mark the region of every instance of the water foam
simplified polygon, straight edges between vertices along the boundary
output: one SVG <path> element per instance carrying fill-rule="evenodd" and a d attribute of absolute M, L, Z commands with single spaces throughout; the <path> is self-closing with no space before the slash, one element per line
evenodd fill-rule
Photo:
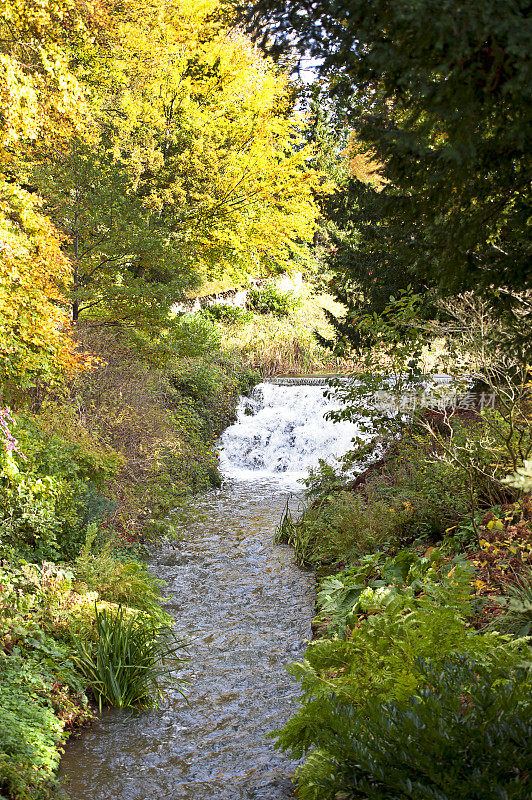
<path fill-rule="evenodd" d="M 220 463 L 223 474 L 227 477 L 242 480 L 265 478 L 284 485 L 294 484 L 307 474 L 309 468 L 317 466 L 321 458 L 331 465 L 349 450 L 354 436 L 363 436 L 357 424 L 350 422 L 334 423 L 324 417 L 326 412 L 339 408 L 338 401 L 324 397 L 324 386 L 295 385 L 287 386 L 262 383 L 254 388 L 251 396 L 241 398 L 237 412 L 237 421 L 225 431 L 220 440 Z"/>

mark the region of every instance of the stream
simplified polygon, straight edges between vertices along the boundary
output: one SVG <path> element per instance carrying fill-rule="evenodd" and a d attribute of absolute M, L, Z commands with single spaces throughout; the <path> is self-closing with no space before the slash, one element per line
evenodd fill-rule
<path fill-rule="evenodd" d="M 60 773 L 70 800 L 284 800 L 293 796 L 291 780 L 296 764 L 276 749 L 266 734 L 283 725 L 292 713 L 300 687 L 286 672 L 286 665 L 302 656 L 310 637 L 315 597 L 313 576 L 296 567 L 291 549 L 274 544 L 275 530 L 288 497 L 300 487 L 296 481 L 322 458 L 330 461 L 347 450 L 356 427 L 351 423 L 333 424 L 324 420 L 323 413 L 331 407 L 319 386 L 277 386 L 261 383 L 248 398 L 241 398 L 237 421 L 221 436 L 221 467 L 226 478 L 223 489 L 206 493 L 194 501 L 194 513 L 183 528 L 181 541 L 160 547 L 151 560 L 152 570 L 166 582 L 167 610 L 175 616 L 177 634 L 193 633 L 190 665 L 180 673 L 190 684 L 185 688 L 188 705 L 177 691 L 170 691 L 166 705 L 143 713 L 112 711 L 105 712 L 95 724 L 67 743 Z"/>

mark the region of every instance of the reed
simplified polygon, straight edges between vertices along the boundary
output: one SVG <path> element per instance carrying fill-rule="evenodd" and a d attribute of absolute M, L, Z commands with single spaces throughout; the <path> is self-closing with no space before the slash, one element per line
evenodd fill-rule
<path fill-rule="evenodd" d="M 90 641 L 73 633 L 75 652 L 74 661 L 86 679 L 100 710 L 105 706 L 124 707 L 156 707 L 165 695 L 162 678 L 176 670 L 187 661 L 185 643 L 177 637 L 170 626 L 157 627 L 150 618 L 143 614 L 136 614 L 119 605 L 116 611 L 95 609 L 96 642 Z M 183 697 L 182 681 L 174 678 L 174 687 Z"/>

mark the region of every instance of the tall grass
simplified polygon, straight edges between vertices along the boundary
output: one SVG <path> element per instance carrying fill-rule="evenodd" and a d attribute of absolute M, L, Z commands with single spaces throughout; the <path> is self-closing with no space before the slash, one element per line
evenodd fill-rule
<path fill-rule="evenodd" d="M 157 627 L 149 618 L 141 614 L 132 614 L 119 605 L 116 611 L 95 609 L 96 637 L 95 643 L 73 633 L 73 639 L 76 652 L 74 659 L 78 668 L 85 677 L 101 712 L 103 706 L 126 707 L 156 707 L 165 694 L 162 682 L 164 676 L 177 670 L 187 659 L 176 654 L 185 650 L 185 643 L 176 637 L 170 626 Z M 182 681 L 177 679 L 175 686 L 182 695 Z"/>
<path fill-rule="evenodd" d="M 318 297 L 310 295 L 308 291 L 301 296 L 301 304 L 293 309 L 288 316 L 281 319 L 273 314 L 254 314 L 251 320 L 244 323 L 224 324 L 222 346 L 229 351 L 237 352 L 248 366 L 259 371 L 265 378 L 280 373 L 302 374 L 319 371 L 335 372 L 346 370 L 346 362 L 333 356 L 331 352 L 319 345 L 314 335 L 315 329 L 325 336 L 331 336 L 332 330 L 325 317 L 323 306 L 332 307 L 337 314 L 341 307 L 326 296 Z"/>
<path fill-rule="evenodd" d="M 378 500 L 368 503 L 362 497 L 347 491 L 341 491 L 317 503 L 306 506 L 298 518 L 294 519 L 287 505 L 277 529 L 276 538 L 278 542 L 287 544 L 293 548 L 298 564 L 314 568 L 325 566 L 335 567 L 341 563 L 350 563 L 367 553 L 397 545 L 404 528 L 408 526 L 412 515 L 410 509 L 398 507 L 393 509 L 384 501 Z"/>

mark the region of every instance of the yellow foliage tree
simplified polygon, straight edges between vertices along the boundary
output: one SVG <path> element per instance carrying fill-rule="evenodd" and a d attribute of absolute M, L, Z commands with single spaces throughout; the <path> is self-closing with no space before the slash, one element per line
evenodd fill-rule
<path fill-rule="evenodd" d="M 135 171 L 135 187 L 147 206 L 158 210 L 179 242 L 194 271 L 208 278 L 224 276 L 229 282 L 248 275 L 288 268 L 305 243 L 311 241 L 318 209 L 313 195 L 322 178 L 310 165 L 313 151 L 301 138 L 302 119 L 294 110 L 294 94 L 285 74 L 265 59 L 243 33 L 220 20 L 220 4 L 214 0 L 197 3 L 184 1 L 168 5 L 154 3 L 135 10 L 118 20 L 112 36 L 115 42 L 113 80 L 100 107 L 115 123 L 114 155 Z"/>
<path fill-rule="evenodd" d="M 49 220 L 38 211 L 34 197 L 24 190 L 2 181 L 0 185 L 0 245 L 2 256 L 0 263 L 0 381 L 5 395 L 28 388 L 38 379 L 52 382 L 67 371 L 79 369 L 85 360 L 77 353 L 66 321 L 65 302 L 60 283 L 70 280 L 70 263 L 61 251 L 59 237 Z"/>
<path fill-rule="evenodd" d="M 0 0 L 0 100 L 2 107 L 0 118 L 0 387 L 5 395 L 32 385 L 37 379 L 50 380 L 83 364 L 70 333 L 61 288 L 70 281 L 70 264 L 62 253 L 59 235 L 49 220 L 39 210 L 39 199 L 20 188 L 19 182 L 23 177 L 23 160 L 37 140 L 49 145 L 63 141 L 75 130 L 81 130 L 87 118 L 86 91 L 70 67 L 73 51 L 91 38 L 90 27 L 97 29 L 100 12 L 97 5 L 76 0 Z"/>
<path fill-rule="evenodd" d="M 0 156 L 2 169 L 11 164 L 24 144 L 34 142 L 40 137 L 48 143 L 67 138 L 73 130 L 80 130 L 88 112 L 86 87 L 72 68 L 76 53 L 81 51 L 103 31 L 107 15 L 106 8 L 96 0 L 0 0 L 0 100 L 2 107 L 0 122 Z"/>

